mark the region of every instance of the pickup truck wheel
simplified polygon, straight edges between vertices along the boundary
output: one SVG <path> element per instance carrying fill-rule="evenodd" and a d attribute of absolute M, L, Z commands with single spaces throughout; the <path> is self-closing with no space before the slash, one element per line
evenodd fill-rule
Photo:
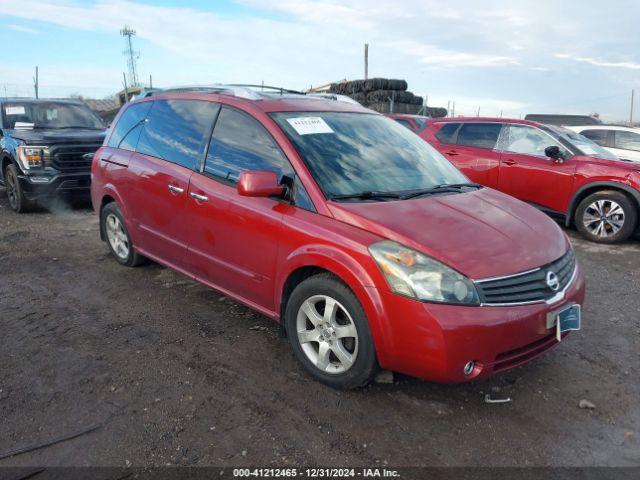
<path fill-rule="evenodd" d="M 6 169 L 4 173 L 6 192 L 9 202 L 10 207 L 17 213 L 25 213 L 33 210 L 35 206 L 35 202 L 28 200 L 25 196 L 19 181 L 17 169 L 15 165 L 11 164 L 6 167 Z"/>
<path fill-rule="evenodd" d="M 119 263 L 126 266 L 133 267 L 144 263 L 145 258 L 141 255 L 135 252 L 133 244 L 125 223 L 124 218 L 117 204 L 113 202 L 106 205 L 101 212 L 101 227 L 105 235 L 109 249 Z"/>
<path fill-rule="evenodd" d="M 357 388 L 370 382 L 378 368 L 373 341 L 365 314 L 358 300 L 348 287 L 331 274 L 319 274 L 306 279 L 294 289 L 287 303 L 284 320 L 288 338 L 295 355 L 309 373 L 318 380 L 334 388 L 343 389 Z"/>
<path fill-rule="evenodd" d="M 576 210 L 575 219 L 576 228 L 587 239 L 595 242 L 612 244 L 624 241 L 632 235 L 637 224 L 638 216 L 637 206 L 627 196 L 620 192 L 611 190 L 597 192 L 588 196 L 580 202 Z"/>

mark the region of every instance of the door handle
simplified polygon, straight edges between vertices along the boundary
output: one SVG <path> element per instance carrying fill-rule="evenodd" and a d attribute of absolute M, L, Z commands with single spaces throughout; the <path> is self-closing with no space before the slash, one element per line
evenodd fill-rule
<path fill-rule="evenodd" d="M 202 202 L 206 202 L 208 201 L 208 197 L 204 195 L 202 195 L 192 192 L 190 192 L 189 195 L 193 198 L 197 200 Z"/>
<path fill-rule="evenodd" d="M 503 163 L 509 166 L 516 165 L 517 163 L 516 161 L 511 159 L 506 159 L 508 160 L 504 160 Z"/>
<path fill-rule="evenodd" d="M 184 192 L 184 189 L 171 184 L 167 186 L 170 192 L 179 194 Z"/>
<path fill-rule="evenodd" d="M 450 151 L 445 152 L 446 155 L 453 156 L 459 155 L 458 151 L 452 150 Z"/>

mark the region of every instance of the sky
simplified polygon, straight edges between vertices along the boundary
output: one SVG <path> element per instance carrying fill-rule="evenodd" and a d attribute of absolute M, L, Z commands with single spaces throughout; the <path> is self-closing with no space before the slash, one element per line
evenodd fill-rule
<path fill-rule="evenodd" d="M 640 1 L 634 0 L 482 0 L 396 0 L 190 0 L 84 1 L 0 0 L 0 40 L 3 46 L 0 62 L 0 95 L 32 95 L 34 68 L 38 64 L 41 96 L 67 96 L 75 93 L 102 99 L 122 88 L 122 71 L 126 71 L 125 42 L 119 31 L 126 24 L 135 29 L 134 46 L 139 53 L 138 68 L 141 80 L 147 82 L 152 74 L 154 86 L 224 83 L 258 83 L 301 89 L 343 79 L 364 78 L 363 45 L 369 43 L 369 77 L 405 78 L 414 93 L 427 97 L 429 106 L 445 106 L 455 101 L 457 114 L 515 117 L 529 113 L 599 113 L 604 120 L 617 121 L 629 119 L 631 90 L 636 88 L 640 98 Z"/>

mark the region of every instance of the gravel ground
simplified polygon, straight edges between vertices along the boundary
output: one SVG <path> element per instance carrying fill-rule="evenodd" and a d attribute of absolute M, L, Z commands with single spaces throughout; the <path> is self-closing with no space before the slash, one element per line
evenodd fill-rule
<path fill-rule="evenodd" d="M 640 241 L 614 246 L 591 245 L 569 232 L 588 279 L 587 298 L 583 312 L 583 328 L 536 362 L 487 380 L 463 385 L 444 386 L 396 375 L 394 384 L 375 384 L 359 391 L 337 392 L 309 379 L 270 320 L 156 263 L 129 270 L 116 264 L 98 237 L 98 220 L 89 208 L 69 208 L 60 204 L 46 211 L 21 216 L 11 212 L 4 196 L 0 200 L 0 453 L 71 434 L 97 424 L 100 428 L 72 440 L 1 460 L 0 466 L 57 465 L 145 466 L 176 465 L 468 466 L 640 466 Z M 484 394 L 513 398 L 509 404 L 485 404 Z M 580 408 L 581 400 L 589 401 L 596 408 Z"/>

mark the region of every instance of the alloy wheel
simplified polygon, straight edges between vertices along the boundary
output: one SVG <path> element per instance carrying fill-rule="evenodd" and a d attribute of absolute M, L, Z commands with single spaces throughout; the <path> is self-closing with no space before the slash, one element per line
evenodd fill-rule
<path fill-rule="evenodd" d="M 612 200 L 605 199 L 601 199 L 593 202 L 585 209 L 582 220 L 585 228 L 594 236 L 604 238 L 612 236 L 618 233 L 624 225 L 625 219 L 625 211 L 618 203 Z"/>
<path fill-rule="evenodd" d="M 297 337 L 301 347 L 306 356 L 313 365 L 322 372 L 332 374 L 340 374 L 345 372 L 353 366 L 358 353 L 358 333 L 352 318 L 347 310 L 335 299 L 326 295 L 315 295 L 304 301 L 298 310 L 296 323 Z"/>
<path fill-rule="evenodd" d="M 113 251 L 120 259 L 125 260 L 128 258 L 130 249 L 128 237 L 120 220 L 117 216 L 112 213 L 109 213 L 106 218 L 106 232 L 109 243 Z"/>

